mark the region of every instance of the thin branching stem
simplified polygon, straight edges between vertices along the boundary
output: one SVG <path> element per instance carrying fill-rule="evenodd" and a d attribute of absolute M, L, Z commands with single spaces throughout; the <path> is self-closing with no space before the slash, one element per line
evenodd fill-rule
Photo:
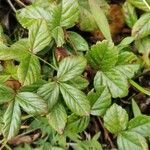
<path fill-rule="evenodd" d="M 17 11 L 13 4 L 12 4 L 11 0 L 7 0 L 8 3 L 14 12 L 16 13 Z"/>

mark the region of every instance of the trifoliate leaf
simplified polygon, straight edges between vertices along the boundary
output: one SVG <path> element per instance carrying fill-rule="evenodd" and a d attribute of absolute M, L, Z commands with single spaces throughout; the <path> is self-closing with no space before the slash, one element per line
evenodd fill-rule
<path fill-rule="evenodd" d="M 59 85 L 55 82 L 51 82 L 46 84 L 45 84 L 41 87 L 40 87 L 37 92 L 45 101 L 46 99 L 46 103 L 47 101 L 49 111 L 51 111 L 51 110 L 57 102 L 58 101 L 59 93 Z"/>
<path fill-rule="evenodd" d="M 40 70 L 41 72 L 39 60 L 36 57 L 36 56 L 28 54 L 24 59 L 23 58 L 18 68 L 18 71 L 17 72 L 19 80 L 22 84 L 23 85 L 29 85 L 37 81 L 40 77 Z"/>
<path fill-rule="evenodd" d="M 67 31 L 68 37 L 68 42 L 74 45 L 75 48 L 79 51 L 88 51 L 89 49 L 88 43 L 86 41 L 83 37 L 82 38 L 80 34 L 79 36 L 79 34 L 75 32 L 69 31 L 68 33 Z"/>
<path fill-rule="evenodd" d="M 137 150 L 148 150 L 148 146 L 145 138 L 139 134 L 134 132 L 127 132 L 129 131 L 120 133 L 118 137 L 117 136 L 117 141 L 118 149 L 121 150 L 134 150 L 132 149 Z"/>
<path fill-rule="evenodd" d="M 126 24 L 127 24 L 131 29 L 137 20 L 138 19 L 135 8 L 132 4 L 127 1 L 126 1 L 123 6 L 123 12 Z"/>
<path fill-rule="evenodd" d="M 133 77 L 136 72 L 138 71 L 139 67 L 138 63 L 137 58 L 134 54 L 129 52 L 125 52 L 119 53 L 118 49 L 112 43 L 108 43 L 108 41 L 102 41 L 104 42 L 99 42 L 95 45 L 93 45 L 91 49 L 87 54 L 87 59 L 91 66 L 97 70 L 99 70 L 96 75 L 94 79 L 94 85 L 95 89 L 97 89 L 102 86 L 106 86 L 109 90 L 113 98 L 122 97 L 126 96 L 128 92 L 128 84 L 127 79 Z"/>
<path fill-rule="evenodd" d="M 106 87 L 103 87 L 99 88 L 95 93 L 94 90 L 90 91 L 88 94 L 88 98 L 91 104 L 91 114 L 94 115 L 99 116 L 103 116 L 107 109 L 110 107 L 111 103 L 111 96 L 107 88 Z"/>
<path fill-rule="evenodd" d="M 126 111 L 120 106 L 114 103 L 107 111 L 105 115 L 104 116 L 104 126 L 112 133 L 117 134 L 124 130 L 126 130 L 128 122 L 128 115 Z"/>
<path fill-rule="evenodd" d="M 21 112 L 19 104 L 17 101 L 12 101 L 9 105 L 4 115 L 4 117 L 3 122 L 4 120 L 3 134 L 6 139 L 9 140 L 15 136 L 16 136 L 19 130 L 21 122 Z"/>
<path fill-rule="evenodd" d="M 80 117 L 74 114 L 73 114 L 69 116 L 68 119 L 67 124 L 65 129 L 66 133 L 67 131 L 70 132 L 79 133 L 85 130 L 89 123 L 90 119 L 90 118 L 91 117 L 87 116 Z"/>
<path fill-rule="evenodd" d="M 31 51 L 36 54 L 37 53 L 42 50 L 50 43 L 51 39 L 51 35 L 49 31 L 49 28 L 45 20 L 39 20 L 33 24 L 29 30 L 29 39 L 30 51 Z"/>
<path fill-rule="evenodd" d="M 132 29 L 132 36 L 136 38 L 136 39 L 140 39 L 145 37 L 149 35 L 150 35 L 150 26 L 149 28 L 150 20 L 150 13 L 146 13 L 139 18 L 139 19 L 134 25 Z"/>
<path fill-rule="evenodd" d="M 11 88 L 6 86 L 2 84 L 0 84 L 0 104 L 10 101 L 14 98 L 15 93 L 14 92 Z"/>
<path fill-rule="evenodd" d="M 45 20 L 47 21 L 51 19 L 51 17 L 50 13 L 41 7 L 37 6 L 35 6 L 29 5 L 31 6 L 28 6 L 24 8 L 17 11 L 17 18 L 20 23 L 24 28 L 28 28 L 32 26 L 32 25 L 36 23 L 36 21 L 41 20 Z"/>
<path fill-rule="evenodd" d="M 65 83 L 60 83 L 60 89 L 64 100 L 69 109 L 76 114 L 81 116 L 85 115 L 88 116 L 90 112 L 90 105 L 88 100 L 87 99 L 86 95 L 84 93 L 77 89 L 72 86 L 69 85 Z"/>
<path fill-rule="evenodd" d="M 26 112 L 29 114 L 34 115 L 44 114 L 47 113 L 47 105 L 46 103 L 41 97 L 34 93 L 30 92 L 21 92 L 16 95 L 16 100 L 24 110 Z"/>
<path fill-rule="evenodd" d="M 57 73 L 57 77 L 59 80 L 60 81 L 67 81 L 72 79 L 80 75 L 81 75 L 84 70 L 86 66 L 86 59 L 84 57 L 80 56 L 69 56 L 71 57 L 67 57 L 62 60 L 59 65 L 59 68 Z"/>
<path fill-rule="evenodd" d="M 140 115 L 136 117 L 129 121 L 128 128 L 129 132 L 130 131 L 136 132 L 144 136 L 150 136 L 150 129 L 149 131 L 150 125 L 150 117 L 145 115 Z"/>
<path fill-rule="evenodd" d="M 63 105 L 59 103 L 55 105 L 51 111 L 47 116 L 49 123 L 52 127 L 53 128 L 60 134 L 62 134 L 64 131 L 65 125 L 66 127 L 67 119 L 67 114 L 65 109 Z"/>

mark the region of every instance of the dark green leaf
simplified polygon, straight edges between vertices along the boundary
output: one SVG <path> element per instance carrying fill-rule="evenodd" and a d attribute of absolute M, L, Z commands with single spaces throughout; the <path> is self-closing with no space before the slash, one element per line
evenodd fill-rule
<path fill-rule="evenodd" d="M 16 99 L 20 105 L 24 110 L 25 111 L 29 114 L 34 115 L 44 114 L 47 113 L 47 107 L 46 103 L 41 97 L 34 93 L 30 92 L 20 92 L 22 93 L 18 93 L 16 96 Z"/>
<path fill-rule="evenodd" d="M 65 129 L 66 133 L 68 130 L 68 132 L 72 132 L 79 133 L 85 130 L 89 123 L 90 119 L 90 118 L 91 117 L 87 116 L 80 117 L 74 114 L 73 114 L 69 116 L 68 119 L 67 124 Z"/>
<path fill-rule="evenodd" d="M 55 82 L 52 82 L 45 84 L 41 87 L 39 88 L 37 92 L 43 99 L 47 101 L 48 105 L 48 108 L 51 112 L 51 110 L 57 102 L 58 101 L 59 93 L 59 85 Z"/>
<path fill-rule="evenodd" d="M 79 51 L 88 51 L 89 49 L 88 42 L 87 44 L 86 40 L 77 33 L 75 32 L 69 31 L 68 33 L 67 31 L 69 38 L 68 36 L 68 40 L 71 41 L 69 42 L 73 44 L 75 48 Z"/>
<path fill-rule="evenodd" d="M 9 105 L 4 115 L 4 119 L 3 119 L 4 121 L 3 134 L 6 139 L 9 140 L 15 136 L 15 134 L 16 136 L 18 132 L 20 127 L 21 121 L 21 111 L 19 105 L 20 104 L 16 101 L 12 101 Z"/>
<path fill-rule="evenodd" d="M 105 86 L 108 87 L 109 90 L 113 98 L 122 97 L 126 96 L 128 93 L 128 83 L 126 77 L 120 72 L 114 69 L 112 69 L 106 72 L 104 72 L 98 71 L 94 79 L 94 85 L 95 89 L 99 89 L 101 86 Z"/>
<path fill-rule="evenodd" d="M 30 51 L 31 51 L 36 54 L 37 53 L 42 50 L 50 43 L 51 39 L 51 34 L 50 34 L 48 26 L 45 20 L 39 20 L 33 24 L 29 30 L 29 37 Z"/>
<path fill-rule="evenodd" d="M 59 103 L 55 105 L 51 111 L 47 116 L 48 117 L 49 123 L 59 134 L 62 134 L 64 131 L 65 125 L 66 127 L 67 119 L 67 114 L 65 109 L 62 104 Z"/>
<path fill-rule="evenodd" d="M 69 85 L 64 83 L 60 83 L 60 89 L 63 96 L 64 100 L 65 101 L 67 106 L 68 106 L 70 110 L 76 114 L 81 116 L 84 115 L 88 116 L 90 113 L 90 108 L 89 101 L 87 99 L 86 95 L 84 93 L 77 89 L 72 86 Z"/>
<path fill-rule="evenodd" d="M 90 91 L 88 94 L 88 98 L 91 104 L 91 114 L 94 115 L 99 116 L 103 116 L 108 108 L 110 107 L 111 103 L 111 96 L 107 88 L 106 87 L 102 87 L 96 90 L 98 91 L 94 92 L 94 90 Z"/>
<path fill-rule="evenodd" d="M 72 79 L 80 75 L 81 75 L 84 70 L 86 66 L 86 59 L 84 57 L 80 56 L 69 56 L 71 57 L 67 57 L 62 60 L 59 65 L 59 68 L 57 73 L 57 77 L 59 80 L 60 81 L 67 81 Z"/>
<path fill-rule="evenodd" d="M 36 57 L 36 56 L 28 54 L 21 62 L 18 68 L 18 71 L 17 72 L 19 80 L 22 84 L 23 85 L 29 85 L 37 81 L 40 77 L 40 65 L 39 61 Z"/>
<path fill-rule="evenodd" d="M 83 77 L 79 76 L 67 82 L 68 84 L 73 86 L 80 90 L 81 90 L 85 89 L 88 85 L 89 84 L 88 80 Z"/>

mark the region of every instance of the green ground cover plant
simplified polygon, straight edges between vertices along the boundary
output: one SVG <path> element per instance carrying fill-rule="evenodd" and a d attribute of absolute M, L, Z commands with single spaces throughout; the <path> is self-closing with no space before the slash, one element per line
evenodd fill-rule
<path fill-rule="evenodd" d="M 1 19 L 0 32 L 0 119 L 1 149 L 30 150 L 34 149 L 41 150 L 94 150 L 111 149 L 115 148 L 119 150 L 149 150 L 150 124 L 150 112 L 143 112 L 139 100 L 139 94 L 145 96 L 144 102 L 149 106 L 148 101 L 150 94 L 150 77 L 146 81 L 148 86 L 144 86 L 141 82 L 143 75 L 148 74 L 150 67 L 150 0 L 130 0 L 122 1 L 116 5 L 120 6 L 125 28 L 129 31 L 127 35 L 122 35 L 117 42 L 115 39 L 112 32 L 111 20 L 109 12 L 112 6 L 112 2 L 105 0 L 44 0 L 22 1 L 18 0 L 14 1 L 7 0 L 7 4 L 10 8 L 16 22 L 10 35 L 5 23 Z M 101 35 L 102 39 L 92 41 L 89 37 L 94 33 L 95 30 Z M 118 30 L 116 26 L 114 30 Z"/>

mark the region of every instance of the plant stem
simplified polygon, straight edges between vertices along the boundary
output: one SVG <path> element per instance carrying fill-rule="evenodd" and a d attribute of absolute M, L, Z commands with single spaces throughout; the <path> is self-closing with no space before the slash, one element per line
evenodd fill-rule
<path fill-rule="evenodd" d="M 149 10 L 150 10 L 150 7 L 146 0 L 143 0 L 143 1 Z"/>
<path fill-rule="evenodd" d="M 11 0 L 7 0 L 7 1 L 12 9 L 15 13 L 17 12 L 16 9 L 12 3 Z"/>
<path fill-rule="evenodd" d="M 26 7 L 26 6 L 23 2 L 19 0 L 14 0 L 21 6 Z"/>
<path fill-rule="evenodd" d="M 138 90 L 143 93 L 149 96 L 150 96 L 150 91 L 145 89 L 138 84 L 132 80 L 129 80 L 129 83 Z"/>

